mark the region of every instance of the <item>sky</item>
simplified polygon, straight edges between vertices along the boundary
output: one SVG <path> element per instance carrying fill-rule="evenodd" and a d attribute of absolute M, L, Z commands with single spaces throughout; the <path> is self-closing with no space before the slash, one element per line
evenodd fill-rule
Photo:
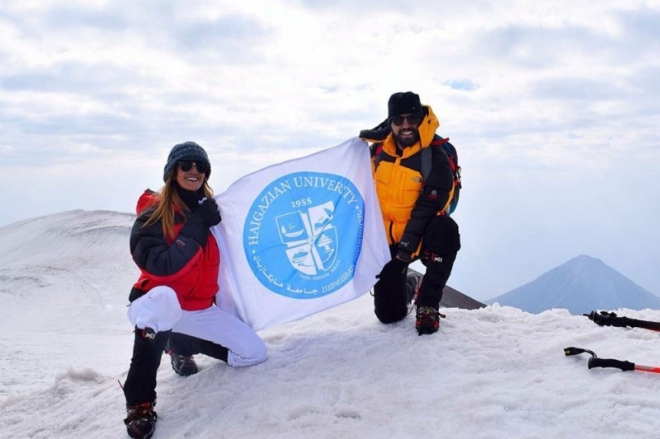
<path fill-rule="evenodd" d="M 601 358 L 612 358 L 649 366 L 660 365 L 659 333 L 637 328 L 599 327 L 585 317 L 572 315 L 560 308 L 533 315 L 515 308 L 493 305 L 473 311 L 446 308 L 438 334 L 417 336 L 412 315 L 393 325 L 381 325 L 373 315 L 372 299 L 368 293 L 356 300 L 306 318 L 260 331 L 270 354 L 265 362 L 249 368 L 232 368 L 218 360 L 196 355 L 200 373 L 183 379 L 173 372 L 165 355 L 158 374 L 158 422 L 154 439 L 190 437 L 201 438 L 392 438 L 446 437 L 471 439 L 580 437 L 586 439 L 655 437 L 660 425 L 660 407 L 657 403 L 660 376 L 653 373 L 587 368 L 588 355 L 565 357 L 564 348 L 573 346 L 594 351 Z M 0 429 L 4 437 L 57 438 L 125 438 L 124 398 L 118 383 L 124 381 L 130 360 L 133 333 L 125 314 L 128 290 L 138 273 L 123 245 L 133 220 L 130 215 L 108 212 L 76 212 L 58 214 L 0 229 L 0 244 L 8 251 L 0 253 L 0 411 Z M 660 310 L 621 310 L 617 314 L 643 320 L 660 321 Z"/>
<path fill-rule="evenodd" d="M 132 212 L 138 195 L 146 188 L 159 189 L 166 156 L 173 144 L 192 139 L 207 149 L 214 167 L 210 182 L 218 194 L 240 177 L 263 167 L 334 146 L 381 122 L 386 116 L 386 101 L 393 92 L 412 90 L 440 117 L 439 134 L 450 139 L 457 149 L 463 177 L 462 199 L 454 216 L 461 227 L 462 244 L 450 285 L 482 301 L 507 292 L 582 253 L 600 259 L 651 292 L 660 295 L 660 234 L 656 233 L 660 204 L 658 115 L 660 108 L 660 1 L 482 1 L 442 2 L 281 0 L 245 2 L 215 1 L 65 1 L 7 0 L 0 12 L 0 185 L 3 189 L 0 225 L 74 209 Z"/>

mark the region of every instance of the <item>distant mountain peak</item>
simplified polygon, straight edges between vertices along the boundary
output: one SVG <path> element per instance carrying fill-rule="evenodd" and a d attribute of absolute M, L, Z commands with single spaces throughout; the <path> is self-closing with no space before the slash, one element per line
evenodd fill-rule
<path fill-rule="evenodd" d="M 596 265 L 607 266 L 602 260 L 585 254 L 582 254 L 566 262 L 566 264 L 574 263 L 575 264 L 587 264 Z"/>
<path fill-rule="evenodd" d="M 569 263 L 574 261 L 576 262 L 580 261 L 591 262 L 598 262 L 603 263 L 600 259 L 596 258 L 590 256 L 585 254 L 582 254 L 568 261 Z"/>
<path fill-rule="evenodd" d="M 566 308 L 573 314 L 581 314 L 597 309 L 616 309 L 625 308 L 638 310 L 648 308 L 660 308 L 660 298 L 642 288 L 599 259 L 582 254 L 543 274 L 536 279 L 507 293 L 486 302 L 490 304 L 495 303 L 516 307 L 528 312 L 536 313 L 555 308 Z"/>
<path fill-rule="evenodd" d="M 553 270 L 568 270 L 573 273 L 577 273 L 594 272 L 594 275 L 600 274 L 603 275 L 607 274 L 610 275 L 614 273 L 620 275 L 618 272 L 604 263 L 602 260 L 586 255 L 582 254 L 562 264 Z"/>

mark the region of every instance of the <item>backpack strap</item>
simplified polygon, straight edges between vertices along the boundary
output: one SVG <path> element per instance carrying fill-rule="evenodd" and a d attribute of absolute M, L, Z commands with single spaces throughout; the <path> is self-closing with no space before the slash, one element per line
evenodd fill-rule
<path fill-rule="evenodd" d="M 449 142 L 449 138 L 442 138 L 436 135 L 428 148 L 424 148 L 421 152 L 421 167 L 420 171 L 422 175 L 423 181 L 427 181 L 428 177 L 430 174 L 433 164 L 433 153 L 438 150 L 437 148 L 442 145 Z M 452 169 L 452 172 L 455 172 L 455 165 L 453 161 L 450 156 L 450 165 Z"/>
<path fill-rule="evenodd" d="M 378 165 L 382 158 L 383 144 L 384 143 L 375 143 L 371 145 L 370 149 L 370 153 L 373 160 L 374 169 L 377 169 Z"/>
<path fill-rule="evenodd" d="M 433 156 L 431 152 L 441 151 L 447 156 L 453 176 L 453 187 L 450 196 L 449 204 L 446 210 L 446 214 L 449 215 L 454 212 L 458 203 L 462 187 L 461 178 L 461 169 L 458 163 L 457 153 L 455 147 L 449 142 L 449 138 L 442 138 L 436 135 L 431 143 L 430 148 L 426 148 L 421 152 L 429 151 L 426 155 L 422 157 L 422 164 L 421 171 L 423 180 L 426 181 L 430 173 L 432 166 L 432 160 Z"/>
<path fill-rule="evenodd" d="M 432 147 L 424 148 L 421 152 L 421 166 L 420 173 L 421 171 L 423 181 L 426 182 L 431 171 L 433 164 L 433 152 Z"/>

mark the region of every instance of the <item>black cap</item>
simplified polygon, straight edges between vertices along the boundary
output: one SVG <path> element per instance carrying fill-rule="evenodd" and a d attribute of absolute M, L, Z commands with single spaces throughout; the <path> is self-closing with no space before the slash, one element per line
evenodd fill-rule
<path fill-rule="evenodd" d="M 405 114 L 416 114 L 424 118 L 424 110 L 419 97 L 420 96 L 410 91 L 405 92 L 399 92 L 394 94 L 389 98 L 388 105 L 388 119 Z"/>

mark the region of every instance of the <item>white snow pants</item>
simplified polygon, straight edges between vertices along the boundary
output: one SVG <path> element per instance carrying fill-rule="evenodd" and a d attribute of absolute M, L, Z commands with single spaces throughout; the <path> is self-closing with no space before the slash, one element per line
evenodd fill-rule
<path fill-rule="evenodd" d="M 206 309 L 197 311 L 188 311 L 182 310 L 175 292 L 170 287 L 160 286 L 152 289 L 144 295 L 132 302 L 128 308 L 128 318 L 132 325 L 143 330 L 146 326 L 157 332 L 171 330 L 175 332 L 192 336 L 224 346 L 228 349 L 228 365 L 235 367 L 255 365 L 266 360 L 267 352 L 265 344 L 253 329 L 237 318 L 227 313 L 214 305 Z"/>

